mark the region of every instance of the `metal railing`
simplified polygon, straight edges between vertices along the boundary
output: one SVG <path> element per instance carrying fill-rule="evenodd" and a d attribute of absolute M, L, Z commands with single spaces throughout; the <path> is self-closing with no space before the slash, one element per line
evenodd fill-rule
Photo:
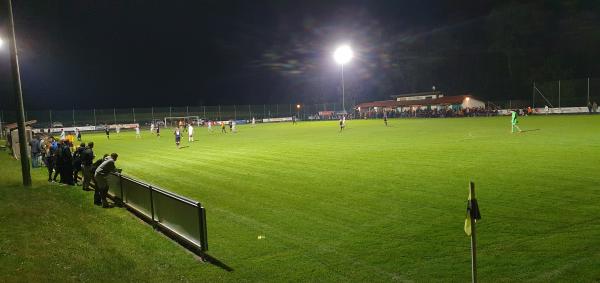
<path fill-rule="evenodd" d="M 109 187 L 109 196 L 117 203 L 123 205 L 135 214 L 159 230 L 193 251 L 198 251 L 203 252 L 208 250 L 206 215 L 206 210 L 199 202 L 184 197 L 136 179 L 117 173 L 112 173 L 107 176 Z M 95 189 L 95 184 L 91 184 Z"/>

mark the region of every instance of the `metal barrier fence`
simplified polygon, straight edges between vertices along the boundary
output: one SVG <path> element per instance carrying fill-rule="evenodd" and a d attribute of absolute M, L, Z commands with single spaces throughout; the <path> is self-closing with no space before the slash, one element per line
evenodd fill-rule
<path fill-rule="evenodd" d="M 109 196 L 118 202 L 123 204 L 137 215 L 157 228 L 189 248 L 203 252 L 208 250 L 206 215 L 205 208 L 198 202 L 178 195 L 160 188 L 118 173 L 112 173 L 108 176 L 109 192 Z"/>
<path fill-rule="evenodd" d="M 320 111 L 342 111 L 341 103 L 326 103 L 322 104 L 307 104 L 241 105 L 194 106 L 174 107 L 128 108 L 98 109 L 45 110 L 25 110 L 26 120 L 37 120 L 37 127 L 47 128 L 52 124 L 60 124 L 60 127 L 113 124 L 140 123 L 141 125 L 148 124 L 155 120 L 162 120 L 166 117 L 198 116 L 210 120 L 251 120 L 254 116 L 257 120 L 266 118 L 287 117 L 295 115 L 301 119 L 306 119 L 310 116 L 316 114 Z M 0 119 L 3 123 L 16 121 L 16 112 L 7 110 L 0 110 Z M 347 110 L 351 111 L 351 106 L 347 106 Z"/>

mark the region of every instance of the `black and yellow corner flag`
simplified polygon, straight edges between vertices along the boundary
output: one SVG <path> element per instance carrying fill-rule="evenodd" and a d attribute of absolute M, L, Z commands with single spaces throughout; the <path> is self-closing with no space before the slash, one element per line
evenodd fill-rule
<path fill-rule="evenodd" d="M 481 220 L 481 216 L 476 198 L 472 198 L 471 193 L 472 192 L 469 192 L 468 201 L 467 200 L 466 218 L 464 226 L 464 230 L 467 235 L 471 237 L 471 230 L 472 232 L 471 225 L 472 225 L 471 220 L 474 219 L 476 224 L 477 220 Z"/>

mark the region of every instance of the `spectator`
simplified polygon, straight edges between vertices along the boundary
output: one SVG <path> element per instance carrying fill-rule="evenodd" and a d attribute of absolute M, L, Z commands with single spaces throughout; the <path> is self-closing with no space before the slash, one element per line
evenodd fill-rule
<path fill-rule="evenodd" d="M 96 188 L 97 194 L 94 195 L 94 204 L 99 205 L 101 204 L 103 208 L 108 208 L 109 206 L 107 199 L 106 199 L 109 187 L 107 177 L 109 173 L 116 171 L 115 163 L 119 154 L 113 153 L 104 160 L 96 170 L 95 174 Z"/>
<path fill-rule="evenodd" d="M 82 169 L 82 165 L 81 156 L 82 152 L 86 149 L 85 144 L 86 143 L 81 143 L 79 147 L 76 149 L 73 155 L 73 179 L 75 184 L 78 184 L 78 174 Z"/>
<path fill-rule="evenodd" d="M 73 157 L 71 153 L 70 146 L 69 142 L 66 140 L 62 140 L 60 149 L 59 154 L 59 170 L 61 178 L 61 183 L 68 185 L 74 185 L 73 174 Z"/>
<path fill-rule="evenodd" d="M 591 113 L 592 115 L 592 106 L 591 102 L 588 101 L 587 107 L 590 115 Z"/>
<path fill-rule="evenodd" d="M 89 142 L 87 147 L 83 151 L 80 156 L 83 172 L 83 182 L 82 189 L 85 191 L 89 191 L 90 182 L 91 182 L 93 176 L 93 172 L 92 170 L 94 155 L 93 150 L 94 144 L 93 142 Z"/>
<path fill-rule="evenodd" d="M 58 151 L 59 147 L 57 142 L 56 141 L 53 137 L 50 137 L 47 158 L 49 177 L 48 181 L 51 182 L 56 182 L 57 176 L 59 175 L 58 160 Z M 54 176 L 52 178 L 52 176 L 53 171 L 54 172 Z"/>
<path fill-rule="evenodd" d="M 36 168 L 41 166 L 39 163 L 38 159 L 40 156 L 40 151 L 41 145 L 40 147 L 40 142 L 37 136 L 35 136 L 29 143 L 31 149 L 32 165 L 33 168 Z"/>

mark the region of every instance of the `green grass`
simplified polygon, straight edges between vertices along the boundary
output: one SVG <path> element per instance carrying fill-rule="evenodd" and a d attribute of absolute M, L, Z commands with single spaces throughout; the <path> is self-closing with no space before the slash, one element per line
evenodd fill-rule
<path fill-rule="evenodd" d="M 256 129 L 243 125 L 236 134 L 207 133 L 206 129 L 196 129 L 196 142 L 185 148 L 176 149 L 171 132 L 164 128 L 160 140 L 146 132 L 141 140 L 135 140 L 133 132 L 112 133 L 110 142 L 102 135 L 84 135 L 84 139 L 96 141 L 96 154 L 119 152 L 117 165 L 127 174 L 199 201 L 207 208 L 210 254 L 233 268 L 233 273 L 208 264 L 200 264 L 190 255 L 121 209 L 102 210 L 91 206 L 91 195 L 82 191 L 37 183 L 33 190 L 18 189 L 18 162 L 10 163 L 8 187 L 1 194 L 2 240 L 0 270 L 8 279 L 95 280 L 115 276 L 120 279 L 170 281 L 179 279 L 200 281 L 470 281 L 470 243 L 463 231 L 468 181 L 475 181 L 483 219 L 478 226 L 479 280 L 486 282 L 511 281 L 559 281 L 580 282 L 600 280 L 600 116 L 522 117 L 520 126 L 529 132 L 511 134 L 507 117 L 487 118 L 395 120 L 386 128 L 381 121 L 348 121 L 348 129 L 339 134 L 336 121 L 257 125 Z M 92 246 L 99 238 L 109 243 L 98 248 Z M 35 179 L 44 180 L 43 174 L 35 173 Z M 60 266 L 50 264 L 55 259 Z"/>

